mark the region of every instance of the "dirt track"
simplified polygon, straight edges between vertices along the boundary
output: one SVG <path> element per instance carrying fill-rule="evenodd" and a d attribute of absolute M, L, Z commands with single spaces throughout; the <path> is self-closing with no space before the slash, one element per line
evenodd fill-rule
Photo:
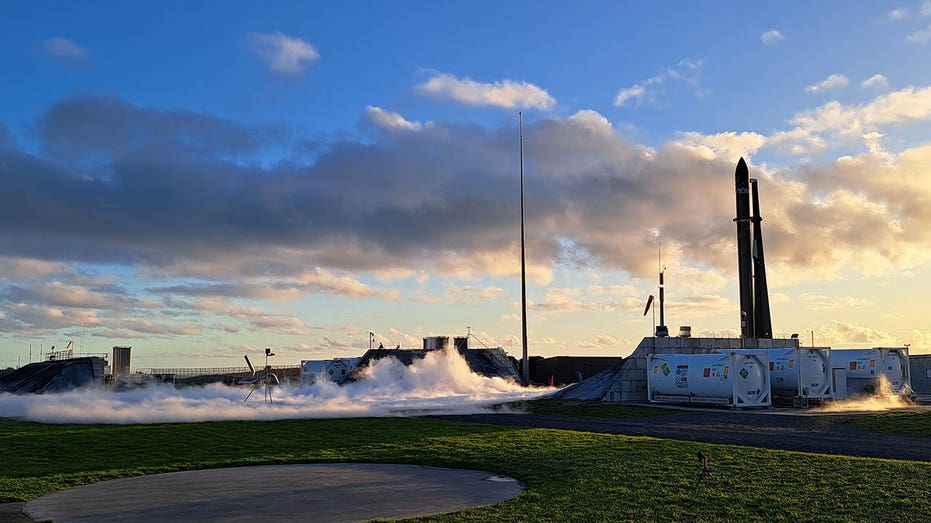
<path fill-rule="evenodd" d="M 791 412 L 746 412 L 709 410 L 676 415 L 631 419 L 585 419 L 552 417 L 529 414 L 484 414 L 461 416 L 440 416 L 444 419 L 511 426 L 536 427 L 653 437 L 820 453 L 931 462 L 931 439 L 884 435 L 858 430 L 842 422 L 865 414 L 819 414 Z"/>

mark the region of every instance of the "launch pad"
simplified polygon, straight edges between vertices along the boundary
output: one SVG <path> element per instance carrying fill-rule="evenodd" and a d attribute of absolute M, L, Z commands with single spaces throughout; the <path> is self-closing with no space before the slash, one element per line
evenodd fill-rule
<path fill-rule="evenodd" d="M 27 503 L 23 512 L 36 521 L 52 520 L 66 522 L 181 521 L 219 522 L 252 521 L 313 521 L 318 523 L 377 519 L 398 519 L 451 512 L 497 503 L 519 495 L 524 489 L 523 484 L 514 479 L 487 472 L 409 465 L 361 464 L 304 464 L 213 469 L 169 473 L 107 481 L 52 493 Z"/>

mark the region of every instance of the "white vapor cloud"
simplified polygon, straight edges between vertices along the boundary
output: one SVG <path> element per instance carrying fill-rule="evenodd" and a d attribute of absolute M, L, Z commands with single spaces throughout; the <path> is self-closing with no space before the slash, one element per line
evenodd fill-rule
<path fill-rule="evenodd" d="M 381 128 L 388 129 L 417 130 L 421 128 L 420 122 L 413 122 L 406 120 L 403 116 L 398 113 L 385 110 L 378 107 L 369 105 L 365 108 L 364 118 L 370 124 Z"/>
<path fill-rule="evenodd" d="M 775 45 L 786 39 L 780 31 L 774 29 L 765 32 L 761 34 L 760 39 L 763 44 L 769 46 Z"/>
<path fill-rule="evenodd" d="M 416 86 L 415 90 L 423 94 L 437 98 L 451 100 L 475 106 L 493 106 L 511 109 L 516 108 L 534 108 L 547 111 L 555 106 L 556 100 L 545 90 L 531 83 L 506 79 L 489 83 L 478 82 L 468 78 L 461 79 L 446 73 L 436 73 L 432 78 Z"/>
<path fill-rule="evenodd" d="M 309 387 L 280 386 L 273 389 L 274 404 L 263 403 L 261 394 L 243 404 L 248 388 L 219 385 L 181 389 L 163 385 L 122 392 L 91 388 L 56 394 L 28 395 L 0 394 L 0 411 L 6 416 L 47 423 L 98 423 L 117 424 L 214 421 L 227 420 L 260 420 L 378 416 L 403 416 L 429 414 L 463 414 L 485 412 L 491 405 L 536 397 L 554 390 L 549 388 L 527 389 L 501 378 L 489 378 L 473 373 L 457 351 L 436 351 L 408 367 L 390 358 L 379 360 L 364 372 L 367 378 L 341 387 L 324 380 Z"/>
<path fill-rule="evenodd" d="M 46 53 L 51 56 L 68 60 L 81 61 L 85 61 L 90 58 L 90 54 L 82 47 L 73 41 L 62 37 L 54 37 L 43 41 L 43 48 Z"/>
<path fill-rule="evenodd" d="M 880 90 L 884 91 L 890 88 L 888 81 L 884 75 L 880 74 L 875 74 L 861 83 L 861 87 L 865 89 L 871 89 Z"/>
<path fill-rule="evenodd" d="M 816 84 L 805 87 L 804 91 L 808 93 L 820 93 L 829 90 L 841 88 L 848 85 L 849 81 L 844 75 L 834 73 L 830 75 L 824 80 Z"/>
<path fill-rule="evenodd" d="M 273 33 L 249 33 L 249 39 L 255 53 L 266 62 L 271 70 L 277 73 L 291 75 L 303 74 L 306 68 L 316 63 L 320 56 L 316 48 L 311 44 L 299 38 L 287 36 L 279 32 Z"/>

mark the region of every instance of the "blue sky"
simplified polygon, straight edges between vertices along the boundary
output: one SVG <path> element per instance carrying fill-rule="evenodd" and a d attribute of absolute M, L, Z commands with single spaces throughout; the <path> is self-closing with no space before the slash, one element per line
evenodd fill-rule
<path fill-rule="evenodd" d="M 517 111 L 525 112 L 532 353 L 626 355 L 653 326 L 641 314 L 645 297 L 654 291 L 657 243 L 664 245 L 670 324 L 691 324 L 696 335 L 732 335 L 737 329 L 732 184 L 733 167 L 740 154 L 750 158 L 752 176 L 760 178 L 776 334 L 813 331 L 817 342 L 836 346 L 910 344 L 916 351 L 931 350 L 931 336 L 917 307 L 931 278 L 927 206 L 931 107 L 931 2 L 666 2 L 277 2 L 261 6 L 244 2 L 83 3 L 10 1 L 0 4 L 0 98 L 0 186 L 3 190 L 0 259 L 0 364 L 14 364 L 33 347 L 63 346 L 85 326 L 85 351 L 102 352 L 117 344 L 133 344 L 138 366 L 235 365 L 240 354 L 272 344 L 287 361 L 351 355 L 366 347 L 370 330 L 388 345 L 414 346 L 423 335 L 462 333 L 467 326 L 490 344 L 519 348 L 516 230 Z"/>

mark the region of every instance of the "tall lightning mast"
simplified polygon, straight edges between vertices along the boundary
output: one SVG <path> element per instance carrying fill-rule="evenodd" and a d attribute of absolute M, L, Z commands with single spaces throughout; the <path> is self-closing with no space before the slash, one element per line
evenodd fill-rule
<path fill-rule="evenodd" d="M 753 247 L 752 251 L 753 263 L 754 309 L 754 321 L 755 337 L 772 339 L 772 324 L 770 311 L 761 226 L 762 219 L 760 213 L 760 207 L 757 180 L 750 178 L 753 208 Z"/>
<path fill-rule="evenodd" d="M 524 186 L 523 157 L 522 150 L 522 113 L 519 111 L 519 139 L 520 161 L 520 186 L 521 208 L 521 282 L 522 304 L 522 377 L 525 384 L 530 385 L 530 378 L 528 352 L 527 327 L 527 307 L 526 284 L 525 240 L 525 219 Z"/>

